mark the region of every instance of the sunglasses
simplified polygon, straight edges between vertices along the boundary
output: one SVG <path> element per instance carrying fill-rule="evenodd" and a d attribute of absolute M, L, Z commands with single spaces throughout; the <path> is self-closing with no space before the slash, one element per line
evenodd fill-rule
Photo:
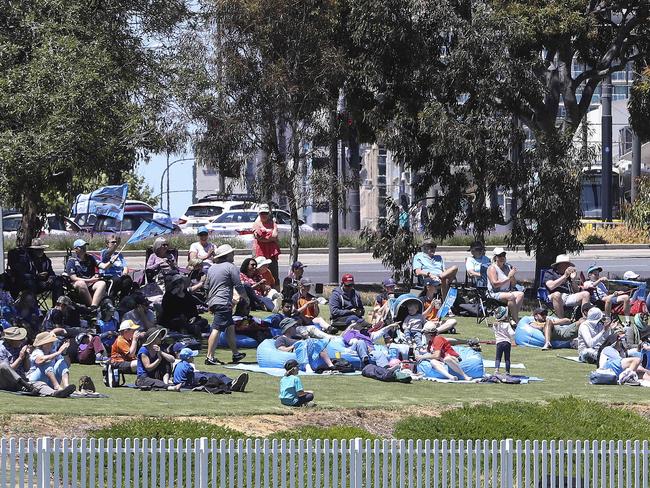
<path fill-rule="evenodd" d="M 257 264 L 255 263 L 249 263 L 249 267 L 257 267 Z"/>
<path fill-rule="evenodd" d="M 168 247 L 169 245 L 165 243 L 166 244 L 161 244 L 161 247 Z"/>

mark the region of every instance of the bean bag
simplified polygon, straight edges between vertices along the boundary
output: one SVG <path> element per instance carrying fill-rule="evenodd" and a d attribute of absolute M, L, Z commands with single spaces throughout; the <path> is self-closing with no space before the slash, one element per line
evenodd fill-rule
<path fill-rule="evenodd" d="M 526 316 L 521 318 L 515 330 L 515 341 L 518 346 L 523 346 L 527 347 L 540 348 L 544 347 L 545 339 L 542 331 L 530 325 L 535 319 L 531 316 Z M 568 348 L 572 347 L 570 341 L 551 341 L 553 349 Z"/>
<path fill-rule="evenodd" d="M 453 349 L 460 355 L 461 361 L 460 363 L 466 374 L 472 378 L 482 378 L 484 374 L 483 358 L 482 358 L 481 354 L 468 347 L 458 346 L 454 346 Z M 431 363 L 428 361 L 421 361 L 417 367 L 418 372 L 423 374 L 427 377 L 442 379 L 446 378 L 432 367 Z M 447 368 L 449 372 L 457 376 L 457 374 Z"/>
<path fill-rule="evenodd" d="M 328 342 L 326 350 L 331 359 L 340 358 L 344 359 L 350 362 L 355 369 L 356 370 L 362 370 L 361 360 L 355 351 L 345 346 L 344 342 L 342 337 L 335 337 Z"/>
<path fill-rule="evenodd" d="M 238 348 L 246 349 L 247 348 L 254 348 L 258 347 L 258 341 L 246 335 L 236 334 L 236 343 Z M 221 332 L 217 343 L 219 347 L 228 347 L 225 332 Z"/>
<path fill-rule="evenodd" d="M 256 352 L 258 365 L 263 368 L 283 368 L 286 361 L 292 359 L 297 360 L 296 354 L 293 352 L 287 352 L 278 350 L 275 346 L 275 341 L 272 339 L 266 339 L 258 346 Z M 304 366 L 302 364 L 300 368 L 304 370 Z"/>

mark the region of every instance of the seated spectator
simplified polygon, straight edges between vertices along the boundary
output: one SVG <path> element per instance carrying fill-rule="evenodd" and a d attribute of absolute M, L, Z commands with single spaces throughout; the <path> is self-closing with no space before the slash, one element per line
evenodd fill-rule
<path fill-rule="evenodd" d="M 371 324 L 354 316 L 348 317 L 348 327 L 342 334 L 345 345 L 356 352 L 361 360 L 363 366 L 369 364 L 370 360 L 370 354 L 374 349 L 374 344 L 372 336 L 369 331 Z"/>
<path fill-rule="evenodd" d="M 138 340 L 145 334 L 138 331 L 140 327 L 131 320 L 125 320 L 121 323 L 118 331 L 119 335 L 112 346 L 110 359 L 111 365 L 115 367 L 123 374 L 136 373 L 137 369 L 137 365 L 136 354 L 138 350 Z"/>
<path fill-rule="evenodd" d="M 40 333 L 43 320 L 43 315 L 39 307 L 36 299 L 32 292 L 26 290 L 21 292 L 15 303 L 16 314 L 14 318 L 14 324 L 27 330 L 29 338 L 34 338 L 39 331 Z"/>
<path fill-rule="evenodd" d="M 582 288 L 591 294 L 591 302 L 596 305 L 603 307 L 606 317 L 611 315 L 612 306 L 617 304 L 622 303 L 624 308 L 624 314 L 629 320 L 630 312 L 630 296 L 620 291 L 609 293 L 606 283 L 608 281 L 607 277 L 601 277 L 602 268 L 598 266 L 592 266 L 587 270 L 588 280 L 583 283 Z"/>
<path fill-rule="evenodd" d="M 240 281 L 247 289 L 251 289 L 254 293 L 254 301 L 249 297 L 251 304 L 251 310 L 258 310 L 271 311 L 275 308 L 275 304 L 272 298 L 267 295 L 273 292 L 270 286 L 268 286 L 266 280 L 258 273 L 257 266 L 257 262 L 255 258 L 246 258 L 242 263 L 240 270 Z"/>
<path fill-rule="evenodd" d="M 190 283 L 189 288 L 189 292 L 193 295 L 199 297 L 203 302 L 205 298 L 204 285 L 206 278 L 206 273 L 204 269 L 204 262 L 198 258 L 193 258 L 188 261 L 188 278 Z"/>
<path fill-rule="evenodd" d="M 459 360 L 459 355 L 445 338 L 439 335 L 436 328 L 432 327 L 427 327 L 424 331 L 428 344 L 425 348 L 419 349 L 415 354 L 416 361 L 421 361 L 428 360 L 434 369 L 450 380 L 455 381 L 458 377 L 448 371 L 445 365 L 452 371 L 458 374 L 463 379 L 467 381 L 473 380 L 464 372 Z"/>
<path fill-rule="evenodd" d="M 549 298 L 553 305 L 554 311 L 558 318 L 564 318 L 564 307 L 570 307 L 581 306 L 589 302 L 590 296 L 589 292 L 580 290 L 579 286 L 572 281 L 576 278 L 576 270 L 568 255 L 561 254 L 557 256 L 556 262 L 552 264 L 552 270 L 547 273 L 547 278 L 545 285 L 549 293 Z"/>
<path fill-rule="evenodd" d="M 148 301 L 142 293 L 136 293 L 130 296 L 133 299 L 135 307 L 123 315 L 122 320 L 131 320 L 141 327 L 145 331 L 153 328 L 156 324 L 156 320 L 155 313 L 150 309 Z"/>
<path fill-rule="evenodd" d="M 425 319 L 421 312 L 422 310 L 422 306 L 417 299 L 408 299 L 406 302 L 407 314 L 402 323 L 402 329 L 405 343 L 410 345 L 415 348 L 418 348 L 423 345 L 423 332 L 425 321 Z"/>
<path fill-rule="evenodd" d="M 536 308 L 533 313 L 534 320 L 530 325 L 544 332 L 545 339 L 545 343 L 541 350 L 549 350 L 553 348 L 552 341 L 571 341 L 577 337 L 580 325 L 585 319 L 581 318 L 574 322 L 568 318 L 549 318 L 547 309 L 542 308 Z"/>
<path fill-rule="evenodd" d="M 175 362 L 173 368 L 173 384 L 181 384 L 182 388 L 195 388 L 207 384 L 211 381 L 221 382 L 224 386 L 224 392 L 244 392 L 249 379 L 248 373 L 242 373 L 234 380 L 221 373 L 203 372 L 197 370 L 193 358 L 197 356 L 199 352 L 186 347 L 181 343 L 175 343 L 173 350 L 178 358 Z"/>
<path fill-rule="evenodd" d="M 375 324 L 384 323 L 384 321 L 389 314 L 391 301 L 395 298 L 395 290 L 396 284 L 395 280 L 391 278 L 387 278 L 382 282 L 383 291 L 376 296 L 370 323 Z"/>
<path fill-rule="evenodd" d="M 57 336 L 50 332 L 41 332 L 36 337 L 33 344 L 33 350 L 30 355 L 30 369 L 27 375 L 31 383 L 40 381 L 45 383 L 54 390 L 64 390 L 70 386 L 69 379 L 69 366 L 64 357 L 70 345 L 70 340 L 64 341 L 58 349 L 54 350 L 53 346 L 58 340 Z"/>
<path fill-rule="evenodd" d="M 137 353 L 137 371 L 136 386 L 150 389 L 176 391 L 180 391 L 182 384 L 175 385 L 169 382 L 173 363 L 175 358 L 171 355 L 162 351 L 160 345 L 166 334 L 166 329 L 162 328 L 148 330 L 144 343 Z"/>
<path fill-rule="evenodd" d="M 579 326 L 578 335 L 578 351 L 580 361 L 594 364 L 597 362 L 598 350 L 610 333 L 610 327 L 611 321 L 609 318 L 603 322 L 604 315 L 602 311 L 596 307 L 592 307 L 588 312 L 586 320 Z"/>
<path fill-rule="evenodd" d="M 97 329 L 100 338 L 106 350 L 110 351 L 119 334 L 118 330 L 120 324 L 119 315 L 110 299 L 106 298 L 100 304 L 97 320 Z"/>
<path fill-rule="evenodd" d="M 178 268 L 175 257 L 169 249 L 169 245 L 166 239 L 162 237 L 157 237 L 152 246 L 152 253 L 147 260 L 146 269 L 147 275 L 150 281 L 158 280 L 159 276 L 178 272 Z"/>
<path fill-rule="evenodd" d="M 111 283 L 109 287 L 110 291 L 110 295 L 113 300 L 122 299 L 130 294 L 133 289 L 133 280 L 129 274 L 129 270 L 125 257 L 117 249 L 121 241 L 120 237 L 113 234 L 107 237 L 105 241 L 107 247 L 101 251 L 101 261 L 98 265 L 100 275 L 105 279 L 110 279 Z"/>
<path fill-rule="evenodd" d="M 455 319 L 442 319 L 438 317 L 438 311 L 442 305 L 442 301 L 439 292 L 440 282 L 431 278 L 424 279 L 424 288 L 419 297 L 423 304 L 423 315 L 426 321 L 424 327 L 437 328 L 438 334 L 447 333 L 455 333 L 457 322 Z"/>
<path fill-rule="evenodd" d="M 481 241 L 476 241 L 471 246 L 469 251 L 472 255 L 465 260 L 466 271 L 469 279 L 477 288 L 487 288 L 487 270 L 493 262 L 485 255 L 486 250 L 484 245 Z"/>
<path fill-rule="evenodd" d="M 75 333 L 79 333 L 76 329 L 81 327 L 81 322 L 80 315 L 77 309 L 77 305 L 67 296 L 60 296 L 57 301 L 54 308 L 50 309 L 43 320 L 42 327 L 43 330 L 52 332 L 56 335 L 66 335 L 68 330 L 72 329 Z"/>
<path fill-rule="evenodd" d="M 294 315 L 303 326 L 315 325 L 323 331 L 330 332 L 330 324 L 325 321 L 320 315 L 319 302 L 317 298 L 310 293 L 312 284 L 311 280 L 307 278 L 302 278 L 300 282 L 300 290 L 292 298 L 294 310 Z"/>
<path fill-rule="evenodd" d="M 265 284 L 269 287 L 266 296 L 274 301 L 275 306 L 274 311 L 280 308 L 282 298 L 282 294 L 277 289 L 277 283 L 269 267 L 273 261 L 263 256 L 257 256 L 255 260 L 257 264 L 257 272 L 261 278 L 265 280 Z"/>
<path fill-rule="evenodd" d="M 200 226 L 197 231 L 197 235 L 200 241 L 191 244 L 189 251 L 189 260 L 195 259 L 199 259 L 208 267 L 212 264 L 213 256 L 214 258 L 216 248 L 214 244 L 209 241 L 209 230 L 204 226 Z"/>
<path fill-rule="evenodd" d="M 446 267 L 442 256 L 436 254 L 437 244 L 432 240 L 425 240 L 422 244 L 422 251 L 416 254 L 413 259 L 413 270 L 416 276 L 435 279 L 441 282 L 442 294 L 444 299 L 448 291 L 450 284 L 456 279 L 456 275 L 458 270 L 457 266 Z"/>
<path fill-rule="evenodd" d="M 106 282 L 101 279 L 97 272 L 98 264 L 93 256 L 87 253 L 87 242 L 82 239 L 78 239 L 73 242 L 74 253 L 68 260 L 65 271 L 79 296 L 82 303 L 88 306 L 97 308 L 106 293 Z"/>
<path fill-rule="evenodd" d="M 302 383 L 298 376 L 299 370 L 299 366 L 297 361 L 292 359 L 286 362 L 284 366 L 285 373 L 280 382 L 280 389 L 279 398 L 282 405 L 289 406 L 298 406 L 296 407 L 306 406 L 315 399 L 312 391 L 304 390 Z"/>
<path fill-rule="evenodd" d="M 31 244 L 28 248 L 28 252 L 31 262 L 31 273 L 26 284 L 27 288 L 34 294 L 39 294 L 49 290 L 52 295 L 52 304 L 54 304 L 59 296 L 63 295 L 63 278 L 54 272 L 51 259 L 45 255 L 45 251 L 49 246 L 44 244 L 41 239 L 37 238 L 32 240 Z"/>
<path fill-rule="evenodd" d="M 300 279 L 302 279 L 306 265 L 304 265 L 299 261 L 295 261 L 291 266 L 290 272 L 287 277 L 283 280 L 282 289 L 282 293 L 284 298 L 289 300 L 299 291 L 300 285 Z"/>
<path fill-rule="evenodd" d="M 190 334 L 200 340 L 202 332 L 208 329 L 208 321 L 200 316 L 198 310 L 196 301 L 193 296 L 189 294 L 187 279 L 178 273 L 172 280 L 170 286 L 167 286 L 162 300 L 162 311 L 159 323 L 164 327 L 177 332 Z"/>
<path fill-rule="evenodd" d="M 94 335 L 87 332 L 82 332 L 76 336 L 77 353 L 76 356 L 79 364 L 93 365 L 97 362 L 101 362 L 109 360 L 106 350 L 99 335 Z"/>
<path fill-rule="evenodd" d="M 493 250 L 493 263 L 488 267 L 487 274 L 488 281 L 487 284 L 489 295 L 494 299 L 505 304 L 507 304 L 510 316 L 515 322 L 519 322 L 519 315 L 524 299 L 524 293 L 516 289 L 517 282 L 516 275 L 517 270 L 506 262 L 506 251 L 502 248 L 498 247 Z"/>
<path fill-rule="evenodd" d="M 9 278 L 7 274 L 0 274 L 0 309 L 1 315 L 3 319 L 12 322 L 16 315 L 15 303 L 14 299 L 9 289 Z"/>
<path fill-rule="evenodd" d="M 622 327 L 618 326 L 614 331 L 601 345 L 598 351 L 597 362 L 599 369 L 609 369 L 613 370 L 619 379 L 627 375 L 623 373 L 635 373 L 640 372 L 642 378 L 645 371 L 641 366 L 642 358 L 637 356 L 629 356 L 624 343 L 625 334 Z"/>
<path fill-rule="evenodd" d="M 285 318 L 280 323 L 282 334 L 275 339 L 275 347 L 279 350 L 286 352 L 294 352 L 294 348 L 296 343 L 303 339 L 297 335 L 296 327 L 298 326 L 298 322 L 292 318 Z M 336 369 L 324 348 L 319 354 L 320 357 L 326 365 L 332 372 Z M 306 339 L 309 340 L 317 340 L 315 339 Z"/>
<path fill-rule="evenodd" d="M 347 321 L 349 317 L 355 316 L 363 319 L 365 311 L 360 294 L 355 289 L 355 284 L 353 274 L 347 273 L 341 277 L 341 286 L 334 289 L 329 300 L 331 323 L 333 327 L 339 330 L 344 330 L 347 326 Z"/>
<path fill-rule="evenodd" d="M 28 333 L 24 328 L 10 327 L 4 330 L 4 336 L 0 344 L 0 390 L 16 392 L 22 392 L 40 396 L 69 397 L 76 389 L 74 385 L 69 386 L 55 390 L 42 381 L 30 382 L 25 375 L 30 370 L 31 364 L 30 356 L 33 348 L 25 342 Z"/>

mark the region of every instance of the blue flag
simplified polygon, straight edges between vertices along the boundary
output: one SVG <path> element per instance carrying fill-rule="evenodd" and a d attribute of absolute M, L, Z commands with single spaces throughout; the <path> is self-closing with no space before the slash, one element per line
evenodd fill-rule
<path fill-rule="evenodd" d="M 171 233 L 173 228 L 154 221 L 143 221 L 136 231 L 131 236 L 125 245 L 136 243 L 152 237 L 155 237 Z"/>
<path fill-rule="evenodd" d="M 121 221 L 123 219 L 124 207 L 128 192 L 128 184 L 117 185 L 102 187 L 88 194 L 80 194 L 76 197 L 71 213 L 73 216 L 79 214 L 91 214 L 105 216 Z"/>

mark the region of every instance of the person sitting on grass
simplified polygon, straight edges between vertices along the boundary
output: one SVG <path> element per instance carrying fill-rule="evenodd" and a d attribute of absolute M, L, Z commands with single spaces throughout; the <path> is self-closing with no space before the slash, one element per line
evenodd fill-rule
<path fill-rule="evenodd" d="M 97 320 L 97 330 L 103 344 L 107 351 L 111 351 L 113 343 L 114 343 L 119 335 L 119 331 L 118 331 L 120 324 L 119 315 L 113 303 L 110 299 L 106 298 L 100 303 Z"/>
<path fill-rule="evenodd" d="M 624 329 L 620 324 L 616 324 L 613 332 L 601 345 L 598 351 L 597 362 L 599 369 L 609 369 L 613 370 L 619 379 L 631 375 L 631 373 L 638 374 L 640 379 L 644 379 L 645 369 L 641 367 L 642 358 L 637 356 L 629 357 L 625 346 L 623 342 L 625 335 Z"/>
<path fill-rule="evenodd" d="M 413 259 L 413 268 L 415 275 L 423 278 L 430 278 L 435 279 L 441 282 L 443 300 L 446 296 L 451 283 L 456 279 L 456 275 L 458 270 L 457 266 L 446 267 L 442 256 L 436 254 L 437 244 L 434 240 L 425 240 L 421 247 L 422 251 L 416 254 Z"/>
<path fill-rule="evenodd" d="M 336 328 L 332 331 L 330 324 L 323 319 L 320 315 L 319 301 L 315 296 L 310 293 L 312 284 L 310 278 L 302 278 L 300 281 L 300 291 L 292 297 L 294 312 L 294 316 L 300 321 L 303 326 L 315 326 L 320 330 L 325 332 L 336 332 Z M 323 339 L 327 336 L 323 334 Z"/>
<path fill-rule="evenodd" d="M 170 330 L 191 335 L 201 341 L 202 332 L 209 329 L 207 320 L 200 316 L 197 306 L 197 301 L 189 292 L 189 280 L 181 274 L 177 274 L 172 278 L 170 283 L 166 288 L 161 304 L 162 312 L 159 321 L 160 325 Z"/>
<path fill-rule="evenodd" d="M 33 344 L 33 350 L 30 356 L 31 367 L 27 375 L 31 383 L 40 381 L 45 383 L 54 390 L 74 390 L 74 385 L 70 385 L 69 378 L 69 365 L 64 356 L 67 352 L 70 345 L 70 340 L 64 341 L 58 349 L 53 350 L 54 343 L 58 342 L 58 337 L 51 332 L 41 332 L 36 337 Z"/>
<path fill-rule="evenodd" d="M 181 384 L 174 385 L 170 383 L 170 376 L 173 362 L 175 358 L 171 355 L 162 351 L 160 345 L 167 332 L 165 328 L 156 328 L 148 331 L 146 338 L 142 346 L 137 353 L 137 371 L 136 386 L 147 389 L 165 390 L 174 391 L 180 391 Z"/>
<path fill-rule="evenodd" d="M 300 279 L 302 279 L 306 265 L 299 261 L 295 261 L 291 266 L 288 276 L 284 278 L 282 286 L 282 293 L 285 300 L 290 299 L 297 293 L 299 292 L 300 284 Z"/>
<path fill-rule="evenodd" d="M 611 316 L 612 305 L 623 304 L 625 318 L 629 320 L 631 304 L 629 295 L 621 291 L 610 293 L 607 287 L 606 282 L 608 281 L 607 277 L 601 276 L 602 268 L 598 266 L 592 266 L 587 270 L 588 280 L 583 283 L 582 288 L 591 293 L 591 302 L 595 305 L 603 308 L 606 316 Z"/>
<path fill-rule="evenodd" d="M 571 341 L 578 336 L 579 327 L 585 319 L 581 318 L 574 322 L 568 318 L 548 318 L 548 310 L 540 307 L 535 309 L 533 313 L 534 322 L 531 322 L 531 326 L 540 330 L 544 333 L 545 341 L 542 350 L 549 350 L 553 348 L 552 341 Z"/>
<path fill-rule="evenodd" d="M 186 347 L 181 343 L 176 343 L 173 347 L 173 351 L 177 356 L 173 366 L 173 384 L 180 384 L 182 388 L 194 388 L 210 384 L 213 385 L 223 385 L 224 389 L 223 393 L 236 392 L 244 392 L 250 376 L 245 372 L 240 374 L 234 381 L 224 374 L 208 372 L 201 372 L 196 370 L 193 358 L 197 356 L 199 352 Z"/>
<path fill-rule="evenodd" d="M 255 258 L 246 258 L 240 267 L 240 280 L 243 285 L 249 287 L 254 291 L 254 301 L 251 300 L 251 310 L 271 311 L 275 308 L 275 304 L 272 298 L 266 295 L 272 292 L 266 281 L 258 272 L 257 268 L 258 266 Z"/>
<path fill-rule="evenodd" d="M 87 332 L 83 332 L 78 334 L 75 340 L 77 346 L 76 359 L 79 364 L 93 365 L 97 362 L 104 362 L 109 360 L 106 350 L 99 335 L 94 335 Z"/>
<path fill-rule="evenodd" d="M 464 371 L 459 360 L 459 355 L 453 348 L 450 342 L 443 337 L 439 335 L 437 329 L 429 326 L 424 329 L 425 336 L 428 342 L 427 346 L 416 351 L 415 358 L 418 362 L 426 360 L 430 362 L 432 367 L 446 378 L 453 381 L 457 381 L 457 376 L 450 372 L 454 372 L 464 380 L 469 381 L 473 380 Z"/>
<path fill-rule="evenodd" d="M 300 340 L 315 341 L 319 339 L 304 339 L 297 335 L 297 330 L 298 322 L 293 318 L 287 318 L 280 321 L 280 326 L 282 334 L 276 338 L 274 343 L 276 348 L 281 351 L 288 352 L 295 352 L 295 346 Z M 326 350 L 324 349 L 318 354 L 330 372 L 337 372 Z"/>
<path fill-rule="evenodd" d="M 110 362 L 113 367 L 117 368 L 120 373 L 127 374 L 137 373 L 137 363 L 136 354 L 138 350 L 138 340 L 145 334 L 138 331 L 140 327 L 131 320 L 124 320 L 119 327 L 119 335 L 112 346 Z"/>
<path fill-rule="evenodd" d="M 355 316 L 359 318 L 364 318 L 365 309 L 360 295 L 355 289 L 355 284 L 354 275 L 347 273 L 341 277 L 341 286 L 334 289 L 329 299 L 331 325 L 338 330 L 346 329 L 348 317 Z"/>
<path fill-rule="evenodd" d="M 552 264 L 552 270 L 547 273 L 547 279 L 544 284 L 547 289 L 549 294 L 549 298 L 553 305 L 554 312 L 558 318 L 564 318 L 564 307 L 570 307 L 581 306 L 590 302 L 590 295 L 588 291 L 580 290 L 579 286 L 572 281 L 576 279 L 576 270 L 575 266 L 570 260 L 568 255 L 562 254 L 557 256 L 556 262 Z"/>
<path fill-rule="evenodd" d="M 501 306 L 495 310 L 494 314 L 495 322 L 492 326 L 495 336 L 496 351 L 495 364 L 495 374 L 499 374 L 501 359 L 503 358 L 505 362 L 505 366 L 506 374 L 510 374 L 511 361 L 510 358 L 511 349 L 514 342 L 514 331 L 508 318 L 508 308 Z"/>
<path fill-rule="evenodd" d="M 426 320 L 425 326 L 434 327 L 437 329 L 439 334 L 447 333 L 456 333 L 456 327 L 457 323 L 456 319 L 446 318 L 448 319 L 439 319 L 438 312 L 442 304 L 442 301 L 439 292 L 440 281 L 428 277 L 424 281 L 424 288 L 418 298 L 423 302 L 423 315 Z"/>
<path fill-rule="evenodd" d="M 143 294 L 138 292 L 129 296 L 125 301 L 132 301 L 133 305 L 132 309 L 123 315 L 122 320 L 131 320 L 137 324 L 145 331 L 154 328 L 156 324 L 156 317 L 154 312 L 150 307 L 149 302 Z"/>
<path fill-rule="evenodd" d="M 579 326 L 578 335 L 578 348 L 579 360 L 586 363 L 597 364 L 598 352 L 600 347 L 610 333 L 611 318 L 604 319 L 604 315 L 602 311 L 596 307 L 591 307 L 588 312 L 586 320 Z"/>
<path fill-rule="evenodd" d="M 20 293 L 15 303 L 16 314 L 13 321 L 14 325 L 24 327 L 28 332 L 28 336 L 32 339 L 42 330 L 41 326 L 44 319 L 34 294 L 30 291 L 25 290 Z"/>
<path fill-rule="evenodd" d="M 285 373 L 280 382 L 280 389 L 279 398 L 282 405 L 299 407 L 304 406 L 314 406 L 315 404 L 311 403 L 314 399 L 314 392 L 305 390 L 298 376 L 299 370 L 299 366 L 297 360 L 291 359 L 284 364 Z"/>

